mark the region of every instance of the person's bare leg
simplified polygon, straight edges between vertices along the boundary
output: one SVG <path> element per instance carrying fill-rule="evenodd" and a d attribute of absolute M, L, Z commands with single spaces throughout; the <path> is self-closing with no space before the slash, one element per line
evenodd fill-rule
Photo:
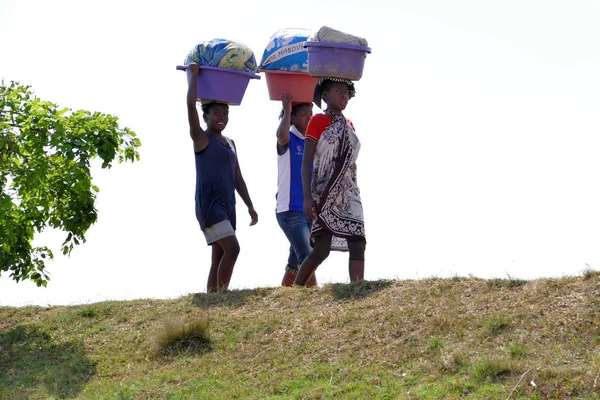
<path fill-rule="evenodd" d="M 220 262 L 223 255 L 223 250 L 218 243 L 214 243 L 210 246 L 212 247 L 211 264 L 207 284 L 207 293 L 213 293 L 218 291 L 218 286 L 217 275 Z"/>
<path fill-rule="evenodd" d="M 285 272 L 282 282 L 282 286 L 290 287 L 294 285 L 297 274 L 289 270 Z M 316 273 L 313 273 L 308 280 L 306 284 L 307 287 L 312 287 L 317 285 Z"/>
<path fill-rule="evenodd" d="M 300 286 L 304 286 L 308 284 L 309 279 L 313 276 L 315 271 L 319 265 L 314 263 L 308 256 L 301 265 L 298 273 L 295 280 L 294 285 Z"/>
<path fill-rule="evenodd" d="M 307 287 L 313 287 L 317 285 L 316 272 L 313 272 L 313 273 L 308 280 L 306 284 Z"/>
<path fill-rule="evenodd" d="M 300 267 L 294 285 L 300 286 L 304 286 L 308 284 L 310 279 L 312 278 L 315 280 L 310 282 L 312 285 L 316 284 L 316 277 L 314 274 L 319 265 L 329 256 L 331 244 L 332 235 L 323 234 L 316 237 L 314 243 L 313 247 L 309 255 L 305 258 Z"/>
<path fill-rule="evenodd" d="M 218 290 L 227 289 L 233 272 L 234 266 L 240 251 L 240 247 L 235 235 L 232 235 L 219 240 L 217 242 L 223 250 L 223 255 L 220 261 L 217 273 Z"/>
<path fill-rule="evenodd" d="M 349 271 L 350 281 L 364 280 L 364 260 L 350 260 L 349 263 Z"/>

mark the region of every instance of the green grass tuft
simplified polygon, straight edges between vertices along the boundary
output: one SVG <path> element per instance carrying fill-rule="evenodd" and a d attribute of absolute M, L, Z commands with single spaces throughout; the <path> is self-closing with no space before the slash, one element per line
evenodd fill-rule
<path fill-rule="evenodd" d="M 528 281 L 526 280 L 513 278 L 509 274 L 507 279 L 494 278 L 486 281 L 487 285 L 490 289 L 498 290 L 504 288 L 510 289 L 517 288 L 524 286 Z"/>
<path fill-rule="evenodd" d="M 485 320 L 484 325 L 486 327 L 488 335 L 493 336 L 498 335 L 502 331 L 506 329 L 510 326 L 511 322 L 511 318 L 503 313 L 502 314 L 498 314 L 490 316 Z"/>
<path fill-rule="evenodd" d="M 500 358 L 486 358 L 481 360 L 474 365 L 471 372 L 471 377 L 475 383 L 480 384 L 489 381 L 496 382 L 501 378 L 511 374 L 514 370 L 514 366 L 511 360 Z"/>
<path fill-rule="evenodd" d="M 525 346 L 521 344 L 512 344 L 509 348 L 509 354 L 511 358 L 522 358 L 526 356 L 527 355 L 527 351 Z"/>

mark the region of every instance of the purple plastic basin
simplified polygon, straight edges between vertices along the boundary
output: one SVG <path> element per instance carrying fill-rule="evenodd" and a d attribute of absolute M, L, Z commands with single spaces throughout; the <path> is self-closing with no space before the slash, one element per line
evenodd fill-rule
<path fill-rule="evenodd" d="M 308 56 L 308 71 L 311 76 L 331 76 L 345 78 L 353 80 L 359 80 L 362 76 L 367 53 L 371 53 L 371 47 L 343 43 L 307 41 L 303 46 L 307 48 Z"/>
<path fill-rule="evenodd" d="M 242 101 L 250 79 L 260 79 L 260 75 L 241 71 L 219 67 L 201 66 L 197 79 L 197 98 L 202 101 L 215 101 L 224 102 L 231 105 L 240 105 Z M 187 66 L 177 66 L 177 70 L 187 70 Z M 190 74 L 188 74 L 188 79 L 190 78 Z"/>

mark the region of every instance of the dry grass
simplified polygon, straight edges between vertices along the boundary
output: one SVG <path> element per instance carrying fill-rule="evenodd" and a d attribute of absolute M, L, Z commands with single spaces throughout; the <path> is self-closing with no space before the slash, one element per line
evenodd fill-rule
<path fill-rule="evenodd" d="M 523 281 L 512 279 L 488 281 L 476 278 L 460 278 L 330 284 L 322 288 L 267 288 L 188 296 L 175 300 L 143 300 L 128 302 L 109 302 L 73 307 L 0 308 L 0 399 L 13 392 L 24 398 L 189 398 L 201 393 L 201 398 L 295 399 L 348 398 L 466 399 L 549 398 L 598 399 L 600 390 L 600 274 L 592 273 L 577 277 Z M 29 358 L 29 350 L 43 348 L 43 352 Z M 167 357 L 155 357 L 157 349 L 166 349 Z M 199 334 L 207 331 L 210 317 L 210 337 Z M 163 324 L 175 315 L 178 322 Z"/>
<path fill-rule="evenodd" d="M 209 320 L 206 314 L 201 317 L 188 321 L 182 318 L 172 317 L 167 317 L 155 332 L 153 341 L 159 354 L 163 354 L 172 355 L 183 351 L 187 352 L 210 349 Z"/>
<path fill-rule="evenodd" d="M 591 279 L 599 275 L 600 275 L 600 271 L 596 271 L 592 269 L 588 264 L 587 267 L 583 272 L 582 275 L 584 279 Z"/>

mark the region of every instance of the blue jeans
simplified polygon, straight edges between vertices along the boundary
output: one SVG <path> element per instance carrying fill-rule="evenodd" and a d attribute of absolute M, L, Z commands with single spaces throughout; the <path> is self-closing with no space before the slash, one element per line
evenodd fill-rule
<path fill-rule="evenodd" d="M 310 234 L 312 226 L 312 220 L 306 216 L 303 212 L 294 210 L 278 213 L 276 215 L 278 223 L 285 234 L 290 244 L 289 255 L 287 269 L 297 272 L 301 264 L 311 251 L 310 238 Z"/>

